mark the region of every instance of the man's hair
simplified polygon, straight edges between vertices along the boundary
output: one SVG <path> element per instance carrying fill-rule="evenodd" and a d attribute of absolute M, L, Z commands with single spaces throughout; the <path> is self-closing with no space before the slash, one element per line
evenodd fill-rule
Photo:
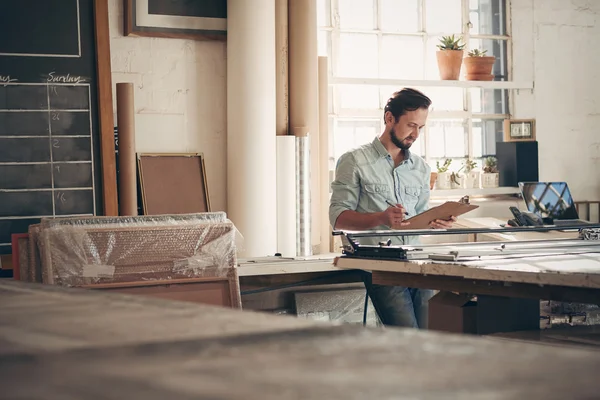
<path fill-rule="evenodd" d="M 386 111 L 390 111 L 394 117 L 396 122 L 403 115 L 408 111 L 414 111 L 421 108 L 429 108 L 431 104 L 431 99 L 421 92 L 417 90 L 409 88 L 405 88 L 394 93 L 391 98 L 389 98 L 384 109 L 384 119 Z"/>

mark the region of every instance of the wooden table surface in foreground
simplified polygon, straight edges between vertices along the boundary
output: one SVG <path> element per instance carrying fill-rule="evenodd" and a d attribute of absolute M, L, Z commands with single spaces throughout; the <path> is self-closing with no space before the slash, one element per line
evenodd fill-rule
<path fill-rule="evenodd" d="M 507 342 L 496 339 L 403 329 L 379 329 L 311 322 L 287 316 L 279 316 L 135 296 L 11 282 L 0 282 L 0 354 L 1 398 L 54 399 L 64 398 L 125 399 L 397 399 L 457 399 L 592 398 L 597 395 L 597 371 L 600 366 L 600 351 Z"/>

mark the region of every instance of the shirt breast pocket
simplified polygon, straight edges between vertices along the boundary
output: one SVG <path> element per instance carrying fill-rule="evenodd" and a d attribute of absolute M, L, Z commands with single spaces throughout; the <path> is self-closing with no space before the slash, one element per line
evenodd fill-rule
<path fill-rule="evenodd" d="M 376 183 L 364 183 L 364 190 L 366 193 L 366 204 L 368 209 L 373 212 L 384 210 L 388 207 L 385 200 L 389 200 L 391 195 L 391 191 L 390 186 L 386 184 Z"/>
<path fill-rule="evenodd" d="M 419 186 L 406 186 L 404 189 L 404 198 L 405 202 L 404 206 L 408 209 L 415 211 L 414 210 L 417 204 L 422 191 L 422 188 Z"/>

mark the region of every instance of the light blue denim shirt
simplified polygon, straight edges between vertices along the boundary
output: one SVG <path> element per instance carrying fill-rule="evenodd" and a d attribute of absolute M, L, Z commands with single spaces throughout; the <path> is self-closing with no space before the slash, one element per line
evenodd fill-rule
<path fill-rule="evenodd" d="M 387 200 L 394 204 L 402 204 L 406 210 L 409 218 L 427 210 L 429 206 L 430 192 L 430 176 L 431 168 L 423 159 L 407 150 L 405 160 L 396 167 L 392 158 L 380 141 L 376 136 L 372 142 L 343 154 L 338 160 L 335 178 L 331 185 L 332 191 L 329 210 L 329 219 L 335 230 L 335 221 L 343 211 L 352 210 L 363 213 L 381 212 L 388 208 Z M 374 244 L 384 238 L 363 238 L 359 243 L 366 244 Z M 417 244 L 418 237 L 405 237 L 404 244 Z M 381 230 L 391 229 L 386 226 L 379 226 L 372 229 Z M 397 240 L 392 239 L 393 244 L 403 244 L 399 237 Z"/>

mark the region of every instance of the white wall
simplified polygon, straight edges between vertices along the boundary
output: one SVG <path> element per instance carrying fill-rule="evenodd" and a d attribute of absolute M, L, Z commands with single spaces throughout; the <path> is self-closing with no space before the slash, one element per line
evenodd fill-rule
<path fill-rule="evenodd" d="M 563 180 L 568 182 L 576 200 L 600 200 L 600 104 L 600 52 L 597 48 L 597 41 L 600 36 L 600 0 L 511 0 L 514 45 L 513 54 L 514 80 L 534 80 L 536 86 L 532 94 L 525 90 L 515 96 L 515 118 L 535 118 L 537 126 L 536 134 L 539 143 L 540 169 L 540 180 Z"/>
<path fill-rule="evenodd" d="M 600 199 L 600 109 L 600 53 L 596 47 L 600 32 L 600 0 L 511 0 L 514 81 L 535 81 L 535 91 L 521 91 L 515 95 L 514 118 L 536 118 L 540 155 L 540 180 L 566 180 L 578 200 Z M 126 81 L 135 83 L 136 118 L 136 146 L 138 152 L 201 152 L 205 153 L 211 202 L 215 210 L 226 210 L 226 45 L 222 42 L 208 42 L 167 39 L 122 37 L 122 0 L 109 0 L 113 84 Z"/>
<path fill-rule="evenodd" d="M 110 36 L 114 107 L 116 124 L 116 95 L 115 86 L 117 82 L 133 82 L 135 87 L 136 137 L 136 152 L 202 152 L 205 157 L 210 198 L 213 211 L 226 209 L 226 46 L 224 42 L 196 41 L 174 39 L 123 37 L 123 0 L 109 0 Z"/>

